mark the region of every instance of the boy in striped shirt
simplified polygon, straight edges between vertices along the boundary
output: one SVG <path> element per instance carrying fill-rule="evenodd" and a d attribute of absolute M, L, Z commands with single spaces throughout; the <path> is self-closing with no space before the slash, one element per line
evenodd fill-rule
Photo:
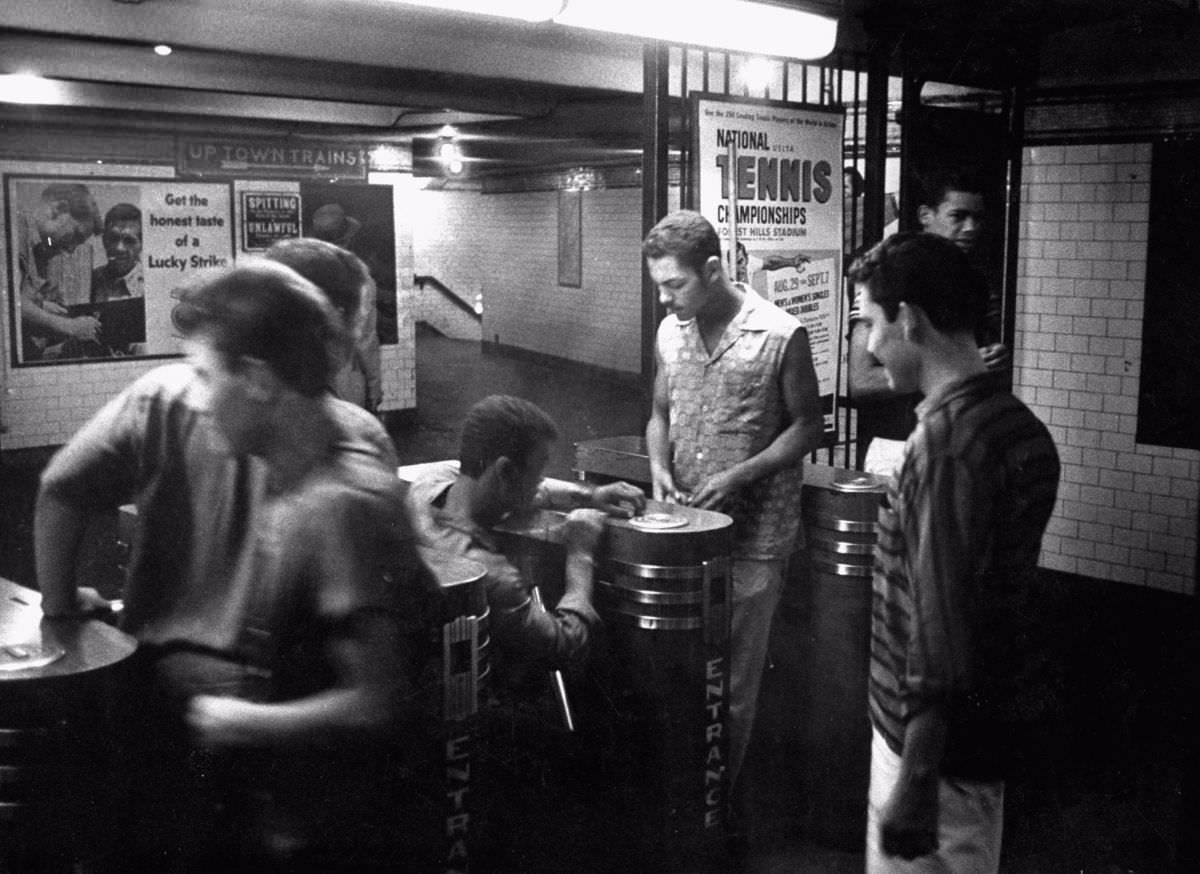
<path fill-rule="evenodd" d="M 910 872 L 997 872 L 999 861 L 1005 771 L 1013 740 L 1035 697 L 1036 678 L 1045 664 L 1037 645 L 1037 563 L 1041 540 L 1055 503 L 1059 473 L 1057 453 L 1047 429 L 983 362 L 972 330 L 988 306 L 986 285 L 955 244 L 929 233 L 905 233 L 892 236 L 856 261 L 849 274 L 861 297 L 869 351 L 883 363 L 892 390 L 923 393 L 916 428 L 906 442 L 903 459 L 881 505 L 874 569 L 870 701 L 873 736 L 867 848 L 867 874 Z"/>

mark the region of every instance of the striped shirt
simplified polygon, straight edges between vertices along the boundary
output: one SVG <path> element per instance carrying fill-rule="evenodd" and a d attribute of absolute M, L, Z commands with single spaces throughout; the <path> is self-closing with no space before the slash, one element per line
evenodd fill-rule
<path fill-rule="evenodd" d="M 918 426 L 907 441 L 901 466 L 880 507 L 874 567 L 870 689 L 871 720 L 897 754 L 901 754 L 906 720 L 936 700 L 946 704 L 950 725 L 943 775 L 994 780 L 1003 774 L 1003 741 L 1036 692 L 1029 677 L 1040 668 L 1041 651 L 1031 643 L 1037 636 L 1038 589 L 1036 574 L 1042 536 L 1055 504 L 1059 475 L 1057 452 L 1044 425 L 1004 387 L 1002 378 L 986 372 L 958 382 L 925 400 L 918 408 Z"/>

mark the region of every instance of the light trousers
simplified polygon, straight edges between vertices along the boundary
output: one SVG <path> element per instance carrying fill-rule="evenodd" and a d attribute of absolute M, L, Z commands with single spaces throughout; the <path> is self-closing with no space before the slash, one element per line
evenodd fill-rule
<path fill-rule="evenodd" d="M 893 752 L 877 729 L 873 729 L 866 848 L 866 874 L 998 874 L 1003 818 L 1004 782 L 970 782 L 942 778 L 939 782 L 938 850 L 933 854 L 909 861 L 881 853 L 880 824 L 882 812 L 899 778 L 901 758 Z"/>
<path fill-rule="evenodd" d="M 766 660 L 771 624 L 780 599 L 786 566 L 785 560 L 735 559 L 732 566 L 733 588 L 733 603 L 730 654 L 729 749 L 729 786 L 733 785 L 743 764 L 753 729 L 758 697 Z"/>

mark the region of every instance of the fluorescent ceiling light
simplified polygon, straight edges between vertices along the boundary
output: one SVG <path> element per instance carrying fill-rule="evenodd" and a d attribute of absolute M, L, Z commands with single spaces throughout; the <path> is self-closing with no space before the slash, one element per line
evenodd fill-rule
<path fill-rule="evenodd" d="M 748 60 L 741 69 L 738 75 L 738 79 L 748 91 L 755 92 L 767 90 L 775 72 L 771 62 L 765 58 L 756 56 Z"/>
<path fill-rule="evenodd" d="M 531 22 L 549 21 L 563 8 L 564 0 L 399 0 L 406 4 L 451 11 L 492 15 L 515 18 Z"/>
<path fill-rule="evenodd" d="M 66 102 L 67 94 L 63 83 L 31 74 L 0 74 L 0 102 L 36 105 L 58 105 Z"/>
<path fill-rule="evenodd" d="M 836 19 L 791 8 L 744 0 L 710 0 L 700 3 L 695 0 L 567 0 L 566 6 L 554 19 L 556 23 L 664 41 L 753 54 L 802 59 L 822 59 L 834 49 L 838 24 Z"/>
<path fill-rule="evenodd" d="M 810 60 L 828 56 L 837 41 L 837 19 L 767 2 L 744 0 L 574 0 L 398 0 L 402 3 L 436 9 L 521 19 L 530 22 L 554 21 L 559 24 L 669 42 L 751 54 Z"/>

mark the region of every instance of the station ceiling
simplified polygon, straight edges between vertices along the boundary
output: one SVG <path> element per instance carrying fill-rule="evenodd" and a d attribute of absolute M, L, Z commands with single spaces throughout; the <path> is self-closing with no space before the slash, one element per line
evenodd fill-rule
<path fill-rule="evenodd" d="M 636 161 L 641 141 L 642 45 L 634 39 L 569 30 L 555 25 L 523 25 L 496 18 L 434 12 L 380 0 L 61 0 L 51 3 L 19 0 L 0 5 L 0 72 L 37 72 L 66 82 L 71 108 L 52 112 L 110 121 L 115 110 L 137 124 L 193 124 L 207 115 L 240 120 L 249 131 L 320 120 L 332 130 L 403 140 L 449 122 L 489 136 L 497 174 L 524 167 Z M 839 52 L 864 53 L 882 41 L 896 75 L 906 68 L 932 80 L 986 88 L 1014 82 L 1104 76 L 1132 81 L 1157 76 L 1154 57 L 1129 49 L 1149 32 L 1188 35 L 1181 49 L 1199 57 L 1197 0 L 775 0 L 840 17 Z M 47 110 L 0 108 L 0 119 L 28 120 Z M 148 50 L 156 43 L 172 44 L 175 53 L 162 59 Z"/>

